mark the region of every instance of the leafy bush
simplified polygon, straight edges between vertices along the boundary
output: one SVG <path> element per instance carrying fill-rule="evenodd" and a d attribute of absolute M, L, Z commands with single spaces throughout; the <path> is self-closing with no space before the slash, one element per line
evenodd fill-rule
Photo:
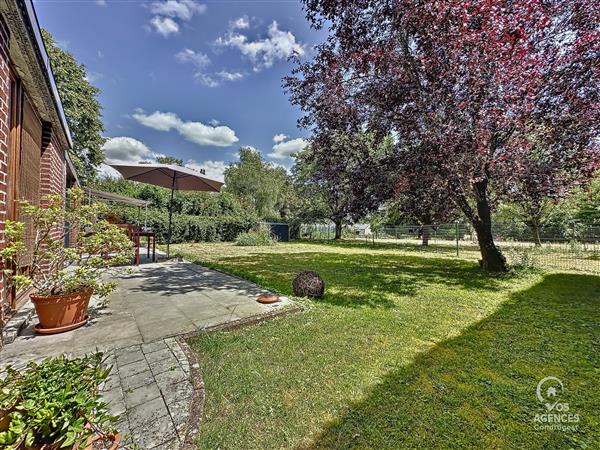
<path fill-rule="evenodd" d="M 234 241 L 240 233 L 250 230 L 257 225 L 258 219 L 255 215 L 250 213 L 241 212 L 235 215 L 203 216 L 180 214 L 174 214 L 171 243 L 194 242 Z M 166 243 L 168 231 L 168 212 L 163 210 L 149 209 L 148 214 L 147 224 L 156 234 L 158 242 Z M 112 215 L 119 221 L 144 224 L 144 212 L 132 207 L 123 207 L 116 211 L 112 211 Z"/>
<path fill-rule="evenodd" d="M 133 256 L 133 244 L 122 230 L 97 218 L 106 210 L 106 205 L 97 203 L 86 205 L 83 201 L 84 192 L 77 187 L 68 191 L 68 203 L 61 196 L 53 195 L 44 196 L 40 205 L 34 205 L 24 201 L 20 203 L 21 215 L 30 219 L 30 228 L 23 222 L 6 221 L 5 228 L 6 244 L 0 253 L 7 284 L 14 287 L 18 290 L 33 287 L 38 295 L 46 296 L 84 291 L 91 288 L 98 297 L 105 298 L 117 287 L 114 282 L 104 280 L 109 268 L 128 263 Z M 74 235 L 78 237 L 67 249 L 64 244 L 66 235 Z M 28 234 L 34 241 L 27 247 L 25 238 Z M 11 268 L 27 266 L 25 270 L 18 272 Z M 27 257 L 32 258 L 28 265 L 20 263 Z"/>
<path fill-rule="evenodd" d="M 528 270 L 532 269 L 536 267 L 537 260 L 536 255 L 540 254 L 540 249 L 529 247 L 509 247 L 505 252 L 505 254 L 511 267 L 516 270 Z"/>
<path fill-rule="evenodd" d="M 269 226 L 262 225 L 257 229 L 246 232 L 239 234 L 235 242 L 236 245 L 241 246 L 266 246 L 275 245 L 277 242 L 276 238 L 272 235 L 268 227 Z"/>
<path fill-rule="evenodd" d="M 111 369 L 103 367 L 103 357 L 101 352 L 81 358 L 69 359 L 64 356 L 49 358 L 40 363 L 31 362 L 25 371 L 19 372 L 9 366 L 0 385 L 0 411 L 9 412 L 10 422 L 6 431 L 0 432 L 0 446 L 8 448 L 22 448 L 46 444 L 48 448 L 69 447 L 75 444 L 83 444 L 94 434 L 115 433 L 111 426 L 118 418 L 110 415 L 106 404 L 100 400 L 99 385 L 106 380 Z"/>

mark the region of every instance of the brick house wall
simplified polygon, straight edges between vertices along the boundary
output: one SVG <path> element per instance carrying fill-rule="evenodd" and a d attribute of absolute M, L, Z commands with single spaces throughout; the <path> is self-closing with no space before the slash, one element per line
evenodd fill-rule
<path fill-rule="evenodd" d="M 66 126 L 59 120 L 62 109 L 55 93 L 47 81 L 52 76 L 38 60 L 40 45 L 35 39 L 23 40 L 30 30 L 24 22 L 24 9 L 6 3 L 0 6 L 0 249 L 4 248 L 5 242 L 4 230 L 7 219 L 14 219 L 13 201 L 23 198 L 24 192 L 19 192 L 19 186 L 29 188 L 29 198 L 40 198 L 51 193 L 65 197 L 67 177 L 71 186 L 77 178 L 69 161 L 67 151 L 70 140 Z M 13 297 L 6 287 L 4 278 L 0 270 L 0 330 L 15 303 Z M 33 134 L 25 135 L 24 120 L 26 116 L 41 128 L 41 138 L 32 139 Z M 11 135 L 15 115 L 11 108 L 17 112 L 20 128 L 14 127 Z M 20 163 L 25 155 L 36 164 Z M 15 95 L 15 79 L 19 80 L 18 95 Z M 19 35 L 18 39 L 11 37 L 11 31 Z M 19 59 L 19 65 L 12 64 L 15 57 Z M 29 107 L 29 115 L 23 106 L 26 102 Z M 56 229 L 57 236 L 63 233 L 60 227 Z M 2 8 L 9 13 L 4 18 Z M 14 98 L 20 99 L 16 108 Z M 2 344 L 0 336 L 0 349 Z"/>
<path fill-rule="evenodd" d="M 60 144 L 54 135 L 52 134 L 46 147 L 42 147 L 40 174 L 40 197 L 53 194 L 65 195 L 66 185 L 66 168 L 64 156 L 64 150 L 60 148 Z"/>
<path fill-rule="evenodd" d="M 59 142 L 49 129 L 48 143 L 45 143 L 43 136 L 40 172 L 40 201 L 43 205 L 45 195 L 61 195 L 64 199 L 66 192 L 66 169 L 64 157 L 64 151 L 61 150 Z M 59 238 L 63 233 L 62 227 L 56 227 L 52 233 L 54 238 Z M 48 265 L 43 265 L 46 270 Z M 45 125 L 44 133 L 47 127 Z"/>

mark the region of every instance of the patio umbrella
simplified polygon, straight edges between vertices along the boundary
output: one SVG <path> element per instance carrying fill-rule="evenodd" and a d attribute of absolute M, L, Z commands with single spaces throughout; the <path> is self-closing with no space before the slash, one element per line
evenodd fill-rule
<path fill-rule="evenodd" d="M 125 179 L 163 187 L 171 189 L 169 208 L 169 222 L 167 240 L 167 258 L 170 254 L 170 246 L 172 231 L 173 198 L 175 190 L 219 192 L 224 183 L 207 178 L 201 173 L 192 169 L 176 165 L 162 164 L 110 164 L 110 166 L 118 171 Z"/>

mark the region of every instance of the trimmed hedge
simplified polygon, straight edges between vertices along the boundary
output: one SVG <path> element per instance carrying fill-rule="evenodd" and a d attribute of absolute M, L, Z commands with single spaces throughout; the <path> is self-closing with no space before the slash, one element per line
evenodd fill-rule
<path fill-rule="evenodd" d="M 209 241 L 207 242 L 222 241 L 233 241 L 240 233 L 249 231 L 258 225 L 258 218 L 252 215 L 225 215 L 213 217 L 205 216 L 197 216 L 181 214 L 173 214 L 173 222 L 171 242 L 175 243 Z M 157 242 L 166 243 L 168 231 L 168 212 L 149 208 L 147 224 L 156 234 Z M 111 212 L 120 221 L 124 221 L 128 223 L 138 223 L 143 226 L 145 215 L 144 211 L 138 212 L 138 208 L 122 207 Z"/>

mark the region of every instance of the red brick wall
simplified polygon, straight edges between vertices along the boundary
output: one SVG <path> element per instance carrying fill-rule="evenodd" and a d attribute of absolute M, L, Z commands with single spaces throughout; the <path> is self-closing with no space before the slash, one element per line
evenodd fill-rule
<path fill-rule="evenodd" d="M 66 183 L 66 166 L 64 158 L 64 153 L 60 146 L 58 140 L 53 133 L 50 138 L 49 143 L 44 149 L 41 157 L 40 180 L 40 198 L 46 195 L 53 194 L 58 194 L 64 196 Z"/>
<path fill-rule="evenodd" d="M 0 250 L 5 245 L 4 236 L 4 229 L 7 207 L 7 175 L 9 148 L 9 125 L 10 74 L 9 43 L 7 31 L 0 17 Z M 40 197 L 49 194 L 58 194 L 64 196 L 66 183 L 66 164 L 63 151 L 55 132 L 49 124 L 43 124 L 42 142 L 40 142 Z M 3 276 L 0 271 L 0 330 L 4 321 L 6 309 L 9 305 L 6 296 Z M 61 229 L 57 227 L 57 234 L 62 233 Z M 2 346 L 0 336 L 0 347 Z"/>
<path fill-rule="evenodd" d="M 50 127 L 45 124 L 42 142 L 46 141 L 48 145 L 42 145 L 42 152 L 40 168 L 40 203 L 44 204 L 44 196 L 49 195 L 60 195 L 64 198 L 66 191 L 66 165 L 63 156 L 64 154 L 56 137 L 51 131 Z M 63 224 L 55 228 L 52 234 L 55 239 L 59 238 L 63 233 Z M 41 264 L 45 271 L 49 268 L 46 264 Z"/>
<path fill-rule="evenodd" d="M 8 34 L 4 24 L 0 19 L 0 248 L 3 248 L 5 244 L 4 237 L 4 228 L 6 216 L 7 180 L 7 171 L 9 144 L 8 140 L 9 132 L 9 108 L 10 86 L 8 40 Z M 3 315 L 6 304 L 6 300 L 3 275 L 0 272 L 0 322 L 3 321 Z"/>

